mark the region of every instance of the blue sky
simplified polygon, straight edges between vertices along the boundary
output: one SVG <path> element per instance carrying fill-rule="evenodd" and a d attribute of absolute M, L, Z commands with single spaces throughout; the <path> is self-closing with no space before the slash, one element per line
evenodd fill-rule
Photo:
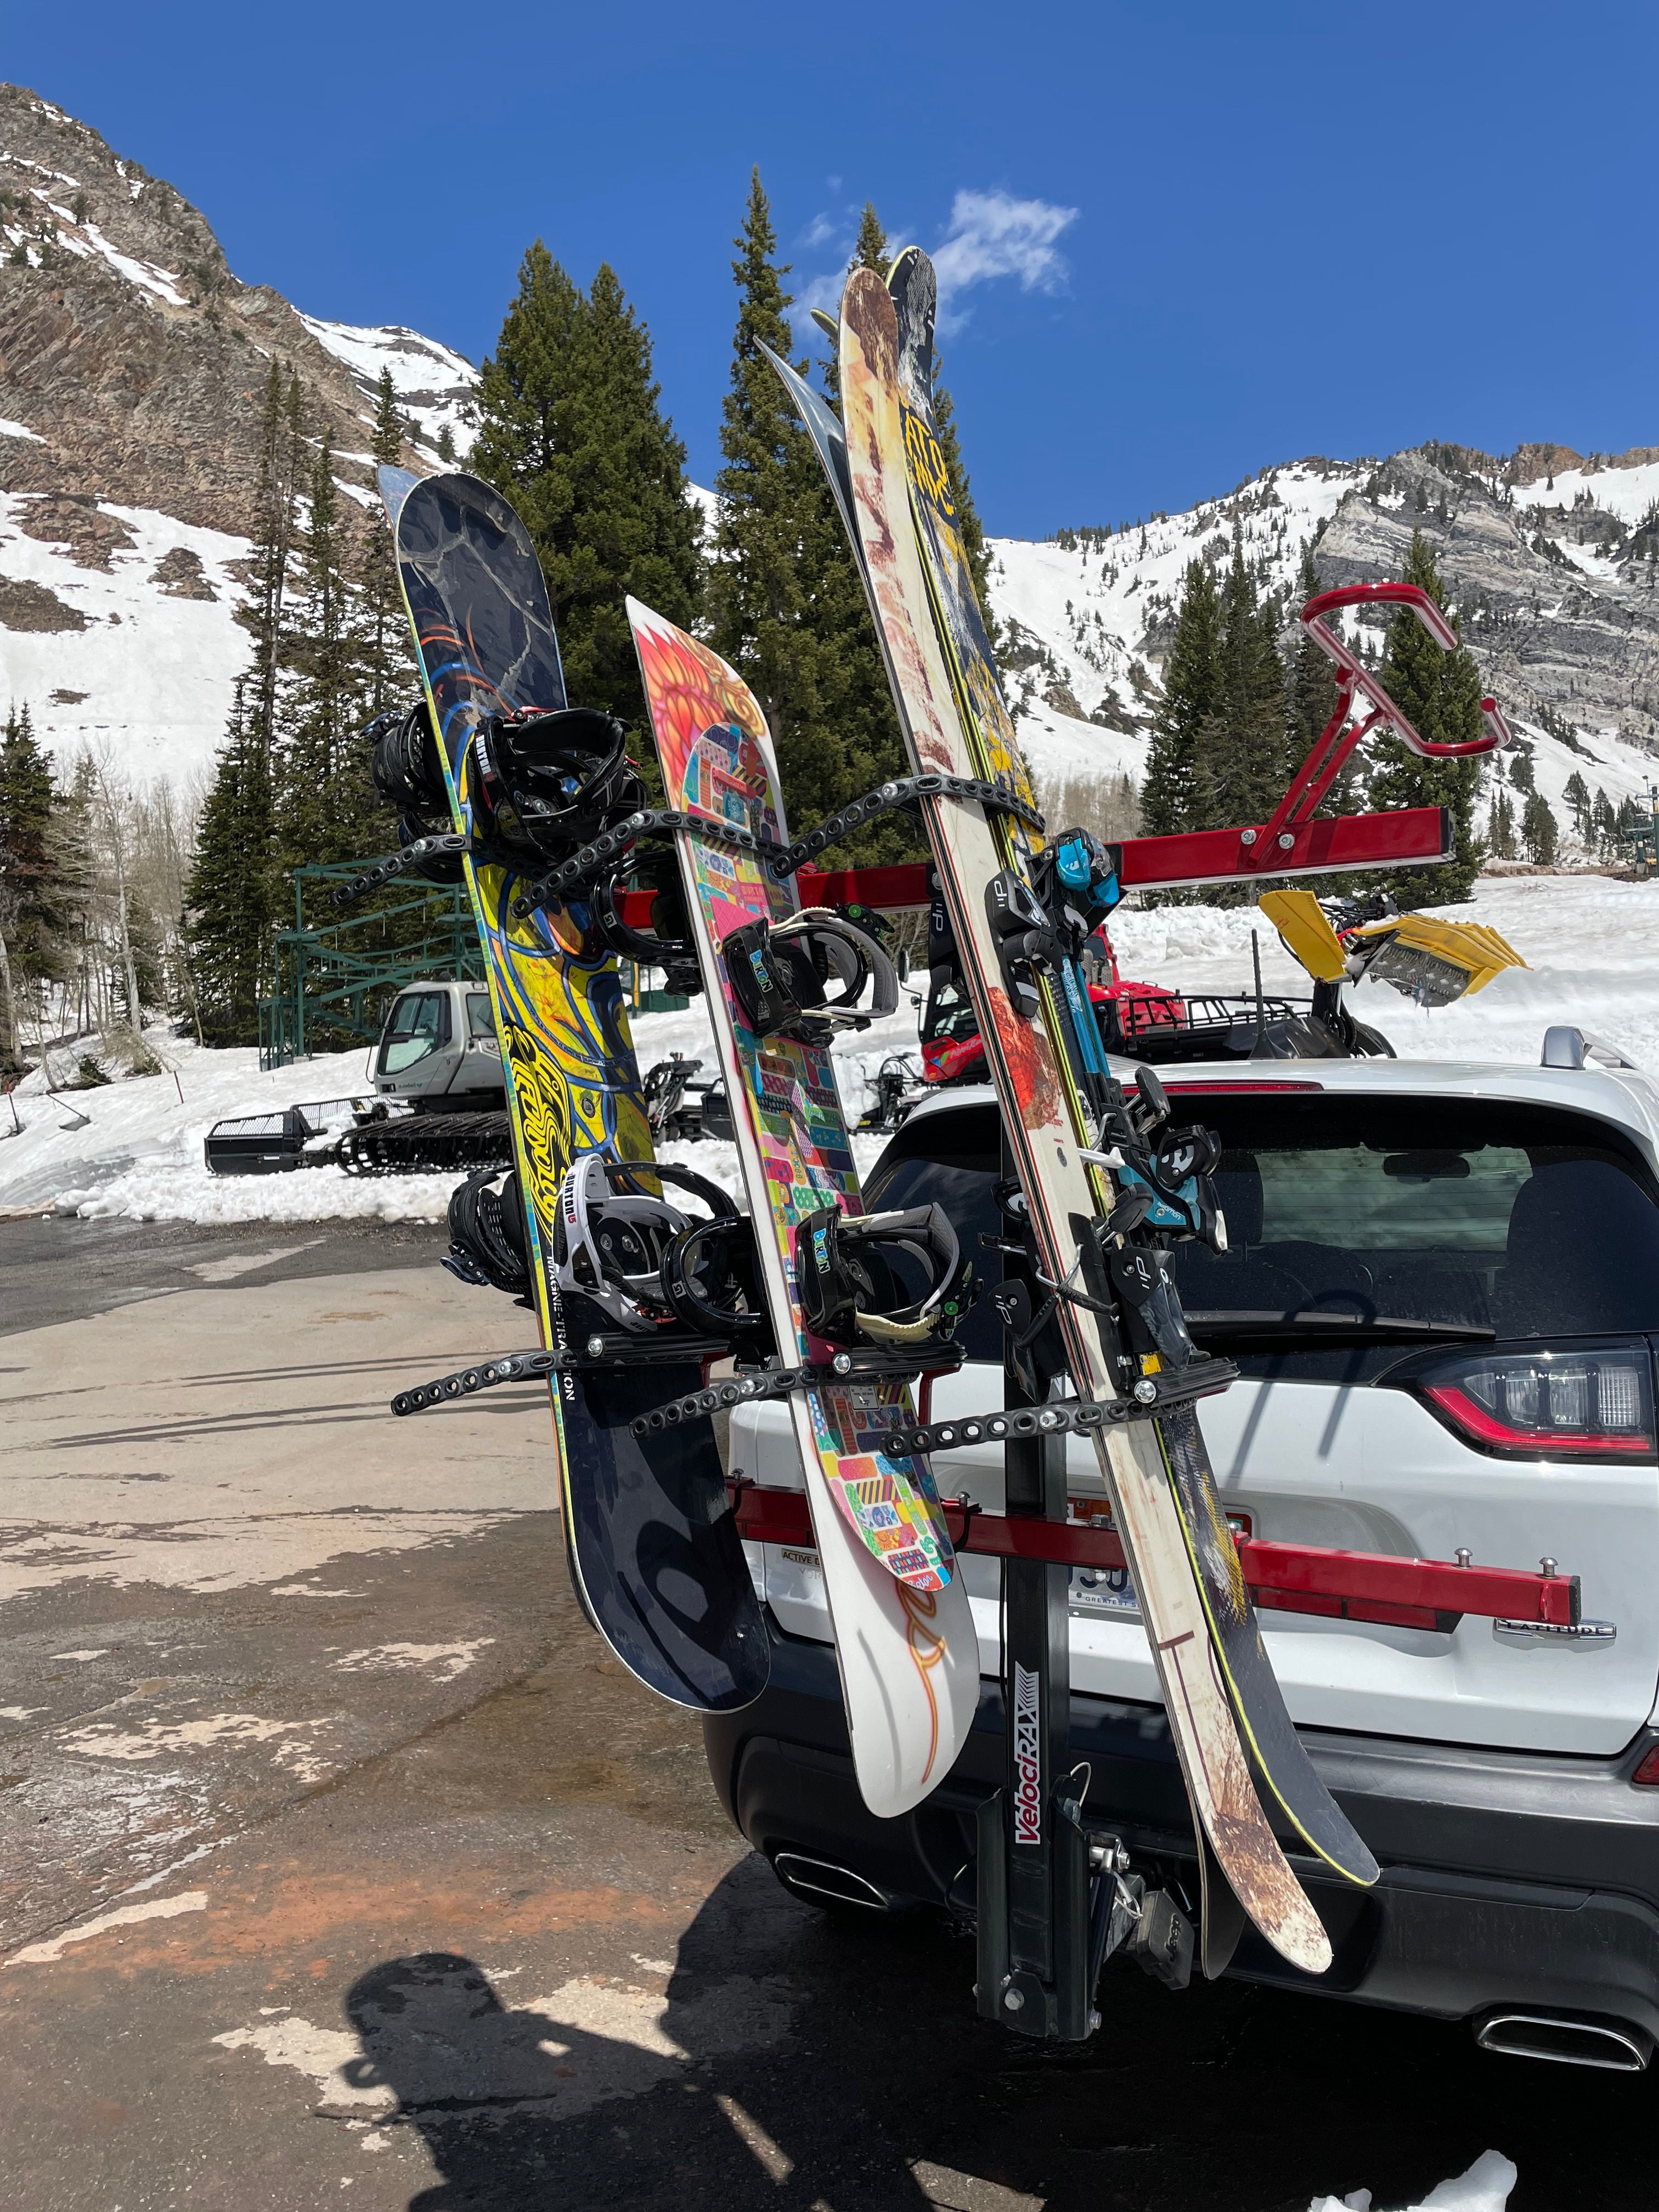
<path fill-rule="evenodd" d="M 713 476 L 734 305 L 728 266 L 751 162 L 758 162 L 799 288 L 831 289 L 860 204 L 872 198 L 895 240 L 919 238 L 952 276 L 946 362 L 978 500 L 993 531 L 1026 535 L 1182 507 L 1286 457 L 1381 452 L 1437 435 L 1499 452 L 1532 438 L 1608 451 L 1659 441 L 1659 9 L 1643 5 L 1398 4 L 1365 10 L 1285 4 L 845 6 L 834 14 L 727 4 L 361 6 L 300 0 L 274 9 L 92 0 L 75 8 L 10 9 L 0 68 L 88 121 L 204 208 L 244 280 L 270 283 L 307 311 L 353 322 L 405 322 L 478 357 L 494 340 L 524 246 L 538 234 L 580 278 L 609 258 L 653 331 L 664 394 L 702 481 Z"/>

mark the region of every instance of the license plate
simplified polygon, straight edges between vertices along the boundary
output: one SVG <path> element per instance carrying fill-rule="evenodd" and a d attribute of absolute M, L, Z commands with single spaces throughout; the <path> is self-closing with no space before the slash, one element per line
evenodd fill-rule
<path fill-rule="evenodd" d="M 1073 1617 L 1139 1618 L 1139 1598 L 1127 1568 L 1073 1566 L 1069 1576 L 1068 1607 Z M 1068 1514 L 1073 1522 L 1105 1530 L 1115 1527 L 1110 1507 L 1103 1500 L 1072 1498 Z"/>

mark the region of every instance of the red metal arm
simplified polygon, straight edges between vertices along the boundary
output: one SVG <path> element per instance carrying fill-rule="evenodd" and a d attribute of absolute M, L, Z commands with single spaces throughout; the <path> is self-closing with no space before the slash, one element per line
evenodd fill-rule
<path fill-rule="evenodd" d="M 1205 885 L 1267 874 L 1276 877 L 1313 875 L 1362 867 L 1433 864 L 1450 858 L 1449 827 L 1443 809 L 1428 807 L 1354 816 L 1316 818 L 1269 837 L 1263 829 L 1228 829 L 1123 841 L 1119 878 L 1124 889 Z M 930 902 L 924 863 L 828 871 L 802 870 L 797 878 L 804 905 L 833 905 L 859 902 L 884 914 L 925 910 Z M 651 892 L 624 891 L 617 901 L 622 918 L 629 927 L 649 929 Z"/>
<path fill-rule="evenodd" d="M 1249 1536 L 1237 1540 L 1241 1564 L 1259 1607 L 1408 1626 L 1449 1629 L 1462 1613 L 1571 1626 L 1580 1619 L 1578 1577 L 1272 1542 Z M 959 1551 L 1112 1570 L 1127 1565 L 1121 1539 L 1109 1527 L 988 1514 L 948 1500 L 945 1510 L 952 1541 Z M 738 1531 L 753 1540 L 811 1547 L 814 1542 L 804 1492 L 744 1484 L 733 1492 Z"/>

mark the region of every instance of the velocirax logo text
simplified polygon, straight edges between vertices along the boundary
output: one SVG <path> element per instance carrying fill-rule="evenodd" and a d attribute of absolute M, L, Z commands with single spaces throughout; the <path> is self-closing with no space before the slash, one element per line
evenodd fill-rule
<path fill-rule="evenodd" d="M 1017 1662 L 1014 1670 L 1014 1739 L 1017 1776 L 1014 1801 L 1013 1838 L 1016 1844 L 1040 1845 L 1042 1841 L 1042 1778 L 1040 1751 L 1038 1676 Z"/>

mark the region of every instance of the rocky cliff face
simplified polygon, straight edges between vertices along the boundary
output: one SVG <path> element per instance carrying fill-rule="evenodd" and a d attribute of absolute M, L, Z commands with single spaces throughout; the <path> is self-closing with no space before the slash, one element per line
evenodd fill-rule
<path fill-rule="evenodd" d="M 26 700 L 46 740 L 61 757 L 91 744 L 143 780 L 161 774 L 190 783 L 210 765 L 249 645 L 234 615 L 243 595 L 255 503 L 259 422 L 271 360 L 298 372 L 310 435 L 331 430 L 347 515 L 376 507 L 366 451 L 380 370 L 388 368 L 414 440 L 404 459 L 429 468 L 444 428 L 464 453 L 471 366 L 444 347 L 407 330 L 356 328 L 304 316 L 274 292 L 236 279 L 206 219 L 171 186 L 113 152 L 96 132 L 21 88 L 0 86 L 0 711 Z"/>
<path fill-rule="evenodd" d="M 1431 543 L 1463 621 L 1463 634 L 1506 710 L 1533 720 L 1549 711 L 1577 726 L 1659 739 L 1659 448 L 1638 448 L 1620 457 L 1583 457 L 1561 446 L 1528 446 L 1504 461 L 1465 448 L 1435 445 L 1391 457 L 1344 499 L 1318 542 L 1315 562 L 1325 586 L 1399 574 L 1414 529 Z"/>
<path fill-rule="evenodd" d="M 258 418 L 270 358 L 293 366 L 301 379 L 312 434 L 331 430 L 343 478 L 367 489 L 364 385 L 373 386 L 374 340 L 403 334 L 350 331 L 305 319 L 275 292 L 236 279 L 206 218 L 170 185 L 112 151 L 98 133 L 24 88 L 0 85 L 0 414 L 33 436 L 0 435 L 0 490 L 48 494 L 83 504 L 101 500 L 166 513 L 181 522 L 243 537 L 252 529 Z M 430 358 L 430 404 L 453 403 L 467 365 L 418 339 Z M 39 508 L 31 519 L 43 534 L 52 518 Z"/>

